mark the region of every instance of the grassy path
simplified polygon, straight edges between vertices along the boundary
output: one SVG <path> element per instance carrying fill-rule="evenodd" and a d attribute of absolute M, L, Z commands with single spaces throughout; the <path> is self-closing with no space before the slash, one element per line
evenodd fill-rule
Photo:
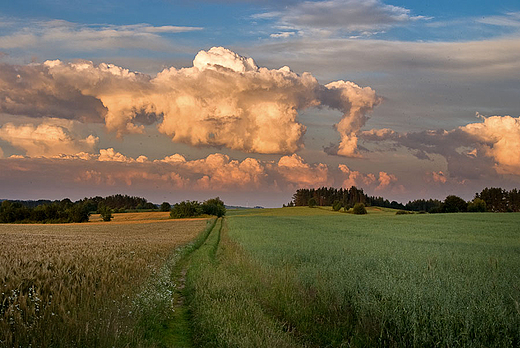
<path fill-rule="evenodd" d="M 215 227 L 218 223 L 218 219 L 209 220 L 207 227 L 195 240 L 176 252 L 176 258 L 169 263 L 165 265 L 165 269 L 160 276 L 154 279 L 153 284 L 150 284 L 149 292 L 160 292 L 166 294 L 167 301 L 142 304 L 149 307 L 149 315 L 142 321 L 141 325 L 145 333 L 147 345 L 151 347 L 164 347 L 187 348 L 193 347 L 192 340 L 192 332 L 190 322 L 190 313 L 186 304 L 186 290 L 185 286 L 187 273 L 192 257 L 202 246 L 206 245 L 207 240 L 215 234 Z M 161 289 L 163 284 L 171 284 L 168 289 Z M 166 310 L 168 315 L 157 314 Z M 150 296 L 144 295 L 145 299 Z"/>

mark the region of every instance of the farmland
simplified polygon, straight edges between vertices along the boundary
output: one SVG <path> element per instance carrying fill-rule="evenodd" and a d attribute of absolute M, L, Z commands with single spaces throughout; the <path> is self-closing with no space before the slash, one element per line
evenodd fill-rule
<path fill-rule="evenodd" d="M 154 342 L 145 335 L 151 321 L 162 320 L 171 310 L 172 294 L 175 288 L 171 275 L 171 271 L 182 254 L 181 246 L 194 239 L 206 226 L 207 220 L 159 221 L 165 213 L 145 214 L 142 221 L 136 221 L 136 214 L 116 216 L 113 222 L 57 225 L 0 225 L 0 310 L 0 347 L 80 346 L 85 347 L 140 346 L 154 346 Z"/>
<path fill-rule="evenodd" d="M 364 216 L 332 211 L 329 207 L 294 207 L 279 209 L 232 210 L 222 219 L 168 220 L 165 212 L 115 214 L 112 222 L 102 222 L 94 215 L 87 224 L 47 225 L 0 225 L 0 278 L 2 282 L 0 329 L 2 336 L 1 346 L 164 347 L 515 347 L 520 345 L 520 214 L 478 213 L 396 215 L 393 209 L 371 207 Z"/>
<path fill-rule="evenodd" d="M 520 345 L 520 216 L 516 214 L 479 214 L 395 215 L 395 211 L 373 208 L 364 217 L 315 208 L 294 208 L 239 211 L 230 212 L 221 229 L 213 231 L 204 246 L 194 253 L 192 265 L 188 273 L 189 301 L 193 316 L 195 346 L 212 347 L 253 347 L 316 347 L 367 346 L 512 347 Z"/>

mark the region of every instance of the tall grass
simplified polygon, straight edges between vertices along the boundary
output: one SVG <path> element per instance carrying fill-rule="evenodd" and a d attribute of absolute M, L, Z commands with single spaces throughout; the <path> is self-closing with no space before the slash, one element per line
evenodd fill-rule
<path fill-rule="evenodd" d="M 520 214 L 504 214 L 397 215 L 390 213 L 369 211 L 369 216 L 358 216 L 306 208 L 288 208 L 270 211 L 246 212 L 230 212 L 228 238 L 224 232 L 215 260 L 208 256 L 198 261 L 191 278 L 193 294 L 193 312 L 201 345 L 210 346 L 304 346 L 341 347 L 345 346 L 418 347 L 520 347 Z M 275 337 L 280 338 L 282 343 L 275 343 Z M 220 332 L 214 322 L 222 326 Z"/>
<path fill-rule="evenodd" d="M 18 225 L 0 225 L 0 346 L 69 347 L 149 346 L 137 324 L 147 316 L 148 305 L 159 298 L 168 299 L 168 283 L 162 284 L 155 283 L 151 292 L 150 279 L 165 281 L 168 268 L 177 258 L 175 248 L 192 240 L 204 227 L 206 221 L 181 221 L 156 223 L 124 224 Z"/>

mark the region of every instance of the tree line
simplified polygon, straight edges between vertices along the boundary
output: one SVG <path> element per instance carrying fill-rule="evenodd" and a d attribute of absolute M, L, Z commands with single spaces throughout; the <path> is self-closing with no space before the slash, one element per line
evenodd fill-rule
<path fill-rule="evenodd" d="M 408 211 L 436 213 L 467 212 L 482 212 L 486 211 L 495 212 L 516 212 L 520 211 L 520 191 L 514 188 L 510 191 L 500 188 L 485 188 L 480 193 L 476 193 L 473 200 L 468 202 L 461 198 L 455 195 L 449 195 L 442 201 L 435 199 L 417 199 L 404 204 L 394 201 L 390 201 L 381 197 L 370 196 L 364 193 L 362 189 L 353 186 L 348 189 L 341 188 L 323 187 L 316 189 L 298 189 L 294 195 L 292 201 L 283 206 L 306 206 L 311 204 L 321 206 L 333 206 L 334 210 L 338 210 L 343 207 L 347 210 L 359 202 L 367 206 L 376 206 Z"/>
<path fill-rule="evenodd" d="M 110 221 L 114 212 L 118 213 L 125 212 L 129 210 L 151 210 L 172 211 L 171 217 L 187 217 L 185 212 L 179 212 L 183 206 L 189 206 L 193 210 L 188 214 L 191 216 L 198 216 L 202 214 L 221 216 L 225 214 L 225 207 L 223 201 L 218 198 L 211 199 L 201 203 L 195 201 L 191 202 L 187 201 L 174 205 L 173 210 L 169 203 L 164 202 L 159 206 L 148 201 L 144 198 L 118 194 L 105 197 L 99 196 L 84 198 L 74 202 L 67 198 L 53 201 L 47 200 L 29 201 L 13 200 L 15 201 L 5 200 L 0 203 L 0 223 L 70 223 L 87 222 L 91 213 L 99 213 L 104 221 Z"/>

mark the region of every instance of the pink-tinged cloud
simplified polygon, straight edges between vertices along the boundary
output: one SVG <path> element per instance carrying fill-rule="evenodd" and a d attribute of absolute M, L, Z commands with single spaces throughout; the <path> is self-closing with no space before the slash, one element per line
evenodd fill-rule
<path fill-rule="evenodd" d="M 475 139 L 479 146 L 483 155 L 492 158 L 496 164 L 495 168 L 499 174 L 507 174 L 520 175 L 520 117 L 516 118 L 509 116 L 494 116 L 485 118 L 483 123 L 475 123 L 462 127 L 461 130 Z M 479 152 L 476 149 L 468 154 L 477 157 Z"/>
<path fill-rule="evenodd" d="M 425 177 L 425 181 L 428 183 L 432 183 L 430 182 L 437 183 L 441 183 L 443 184 L 447 182 L 447 178 L 443 171 L 439 171 L 437 172 L 427 172 Z"/>
<path fill-rule="evenodd" d="M 175 142 L 198 146 L 215 146 L 253 153 L 278 154 L 291 154 L 303 147 L 303 137 L 306 127 L 298 121 L 298 112 L 311 107 L 326 107 L 341 112 L 342 116 L 337 126 L 341 136 L 338 154 L 348 156 L 357 156 L 357 134 L 366 121 L 367 115 L 381 100 L 370 87 L 363 88 L 351 82 L 339 81 L 322 86 L 310 73 L 296 74 L 287 67 L 272 69 L 258 67 L 252 58 L 246 58 L 222 47 L 214 47 L 207 51 L 200 51 L 195 58 L 192 67 L 179 69 L 173 67 L 162 71 L 154 77 L 138 73 L 110 64 L 103 63 L 96 65 L 88 61 L 65 63 L 58 60 L 24 66 L 3 65 L 0 71 L 0 111 L 14 115 L 25 115 L 31 117 L 52 117 L 74 119 L 83 122 L 104 122 L 108 131 L 114 132 L 121 137 L 129 133 L 142 133 L 145 125 L 156 124 L 160 132 L 170 137 Z"/>
<path fill-rule="evenodd" d="M 314 187 L 327 186 L 332 184 L 332 179 L 329 175 L 328 165 L 320 163 L 312 165 L 305 163 L 301 157 L 295 154 L 281 157 L 276 166 L 274 166 L 275 171 L 279 173 L 286 181 L 299 187 Z"/>
<path fill-rule="evenodd" d="M 510 116 L 498 116 L 484 117 L 480 116 L 484 121 L 469 124 L 452 130 L 431 130 L 419 132 L 399 133 L 386 129 L 364 131 L 359 133 L 361 138 L 366 141 L 389 141 L 415 151 L 416 158 L 430 160 L 428 154 L 437 154 L 442 156 L 446 159 L 448 167 L 448 173 L 442 173 L 443 177 L 455 177 L 460 182 L 465 179 L 474 179 L 499 175 L 520 175 L 520 117 L 515 118 Z M 440 177 L 433 182 L 443 182 Z"/>
<path fill-rule="evenodd" d="M 349 167 L 341 163 L 338 168 L 342 174 L 343 179 L 342 184 L 342 188 L 349 188 L 353 186 L 364 188 L 373 191 L 386 191 L 393 189 L 398 180 L 394 174 L 390 174 L 383 171 L 380 171 L 377 177 L 374 173 L 370 173 L 364 174 L 358 171 L 351 170 Z M 397 185 L 398 191 L 402 191 L 404 187 Z"/>
<path fill-rule="evenodd" d="M 0 129 L 0 138 L 15 147 L 25 150 L 27 155 L 33 157 L 46 156 L 46 157 L 64 154 L 75 154 L 81 151 L 93 151 L 97 144 L 99 139 L 91 135 L 83 139 L 78 139 L 77 135 L 71 134 L 67 128 L 47 123 L 43 123 L 37 126 L 30 124 L 26 124 L 17 126 L 12 123 L 6 123 Z"/>
<path fill-rule="evenodd" d="M 386 188 L 393 183 L 397 182 L 397 178 L 395 175 L 386 173 L 386 172 L 381 171 L 380 173 L 379 171 L 379 181 L 378 179 L 379 184 L 376 188 L 376 190 L 381 190 Z"/>
<path fill-rule="evenodd" d="M 368 118 L 367 114 L 376 106 L 381 102 L 381 98 L 377 96 L 374 90 L 369 87 L 362 88 L 354 83 L 347 81 L 337 81 L 325 85 L 329 90 L 339 92 L 341 96 L 338 100 L 342 103 L 339 109 L 346 111 L 341 120 L 336 126 L 336 128 L 340 134 L 341 140 L 337 153 L 339 155 L 350 157 L 359 157 L 357 150 L 358 133 L 365 124 Z"/>

